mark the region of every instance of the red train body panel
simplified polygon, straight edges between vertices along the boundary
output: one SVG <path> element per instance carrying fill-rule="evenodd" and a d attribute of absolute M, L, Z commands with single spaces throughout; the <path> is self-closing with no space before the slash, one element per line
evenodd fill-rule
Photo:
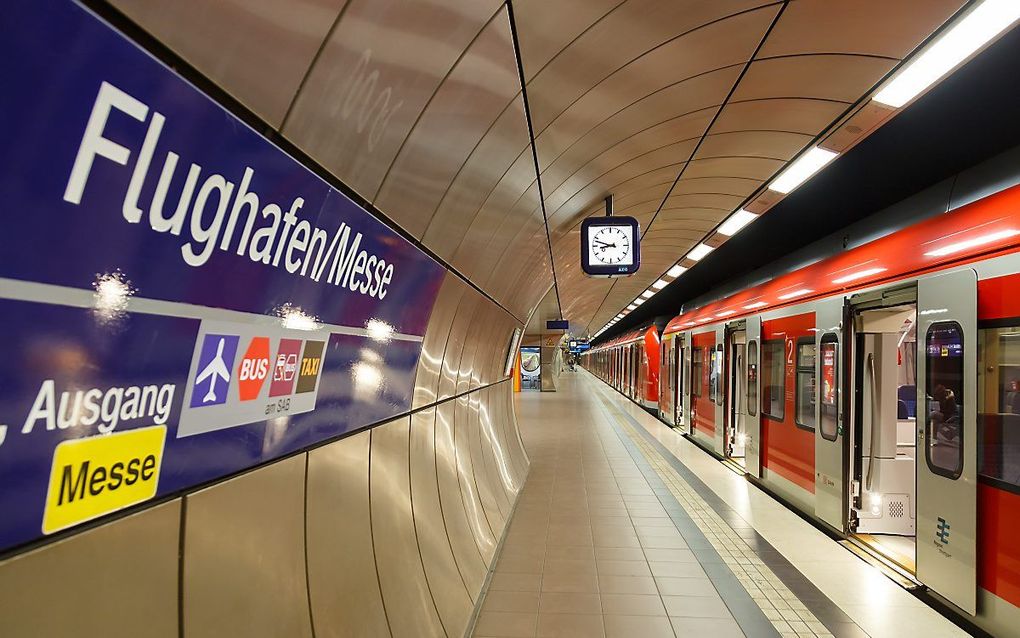
<path fill-rule="evenodd" d="M 761 463 L 764 468 L 775 472 L 813 494 L 815 485 L 814 464 L 814 429 L 798 423 L 796 397 L 798 344 L 807 339 L 814 340 L 815 319 L 814 312 L 762 322 L 762 384 Z"/>

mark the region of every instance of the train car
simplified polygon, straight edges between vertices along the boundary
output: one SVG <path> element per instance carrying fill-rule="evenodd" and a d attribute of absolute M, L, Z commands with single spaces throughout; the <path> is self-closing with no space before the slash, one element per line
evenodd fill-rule
<path fill-rule="evenodd" d="M 626 333 L 608 342 L 590 350 L 581 357 L 582 366 L 590 370 L 626 396 L 647 409 L 657 411 L 659 407 L 660 338 L 658 329 L 653 325 L 649 325 Z"/>
<path fill-rule="evenodd" d="M 792 506 L 972 617 L 975 624 L 996 635 L 1020 627 L 1020 544 L 1014 538 L 1020 522 L 1020 189 L 1019 185 L 675 317 L 665 328 L 660 356 L 672 378 L 660 383 L 659 414 L 674 425 L 685 408 L 690 438 L 715 455 L 743 467 L 748 477 Z"/>

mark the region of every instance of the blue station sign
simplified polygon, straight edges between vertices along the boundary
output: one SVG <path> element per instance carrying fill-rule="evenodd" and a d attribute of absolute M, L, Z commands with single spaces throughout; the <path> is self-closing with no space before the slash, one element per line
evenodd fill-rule
<path fill-rule="evenodd" d="M 443 267 L 77 3 L 64 0 L 12 3 L 0 28 L 0 77 L 10 90 L 0 101 L 0 118 L 9 126 L 0 145 L 0 199 L 5 205 L 0 236 L 0 306 L 4 361 L 0 376 L 0 552 L 150 499 L 178 493 L 408 411 L 424 332 L 444 273 Z"/>

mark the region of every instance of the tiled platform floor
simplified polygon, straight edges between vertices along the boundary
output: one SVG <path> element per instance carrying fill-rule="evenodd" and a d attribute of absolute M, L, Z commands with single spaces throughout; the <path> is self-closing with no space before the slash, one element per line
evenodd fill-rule
<path fill-rule="evenodd" d="M 522 393 L 518 405 L 518 416 L 532 463 L 530 476 L 523 492 L 475 628 L 476 637 L 561 636 L 658 638 L 753 636 L 964 636 L 963 632 L 716 461 L 585 372 L 563 375 L 558 393 Z M 845 573 L 811 578 L 820 560 Z M 778 531 L 785 543 L 768 539 Z M 799 562 L 810 568 L 807 575 L 797 567 Z M 861 608 L 861 599 L 875 603 Z"/>

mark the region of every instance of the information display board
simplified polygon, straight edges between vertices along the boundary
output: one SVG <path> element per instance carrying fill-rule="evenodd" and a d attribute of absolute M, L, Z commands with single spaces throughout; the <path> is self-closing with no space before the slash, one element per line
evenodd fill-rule
<path fill-rule="evenodd" d="M 443 267 L 81 6 L 67 0 L 39 0 L 8 5 L 0 31 L 0 74 L 9 90 L 0 103 L 0 119 L 8 126 L 0 147 L 0 199 L 5 205 L 0 234 L 0 321 L 4 336 L 0 395 L 0 552 L 156 497 L 175 494 L 408 411 L 424 332 L 444 273 Z"/>

